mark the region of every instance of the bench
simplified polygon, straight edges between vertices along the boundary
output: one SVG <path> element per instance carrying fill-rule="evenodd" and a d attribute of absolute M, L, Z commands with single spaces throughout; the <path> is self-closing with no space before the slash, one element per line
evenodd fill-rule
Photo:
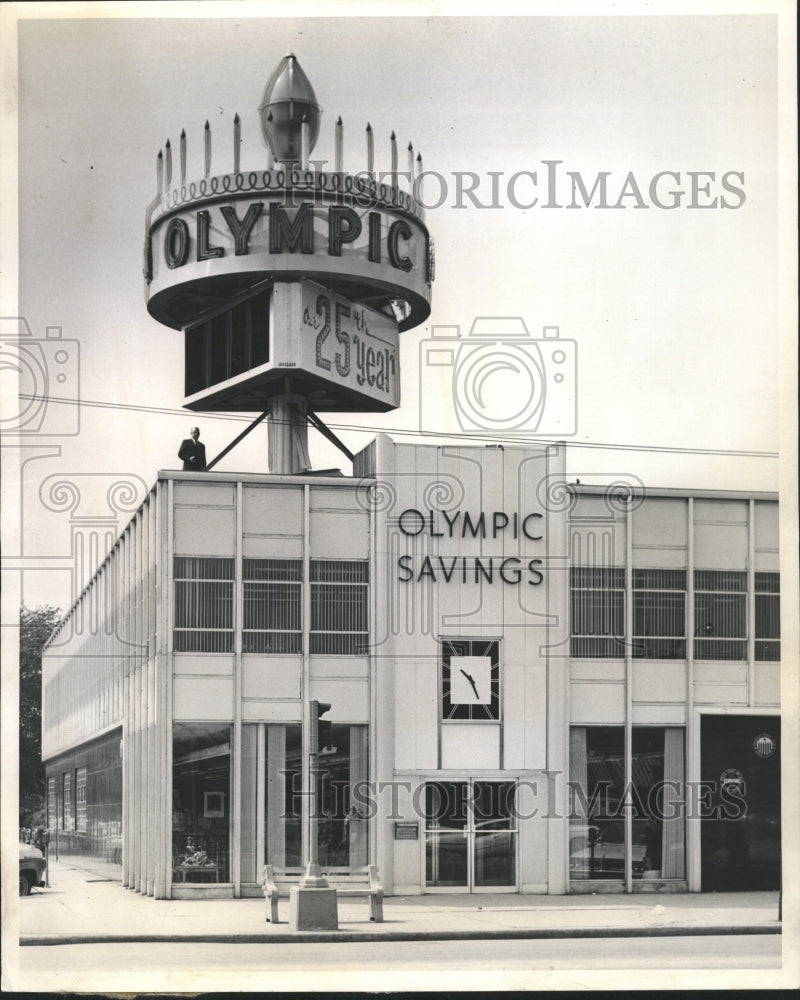
<path fill-rule="evenodd" d="M 369 895 L 370 921 L 383 922 L 383 889 L 379 881 L 377 865 L 370 865 L 363 869 L 350 871 L 349 873 L 323 872 L 329 886 L 336 889 L 337 897 Z M 266 922 L 278 923 L 278 900 L 280 895 L 287 897 L 291 888 L 299 884 L 304 872 L 300 869 L 289 869 L 276 872 L 274 865 L 264 865 L 262 885 L 266 901 Z"/>

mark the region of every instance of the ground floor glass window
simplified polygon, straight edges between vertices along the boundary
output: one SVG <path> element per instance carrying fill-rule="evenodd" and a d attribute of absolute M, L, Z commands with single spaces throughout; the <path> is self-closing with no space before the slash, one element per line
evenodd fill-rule
<path fill-rule="evenodd" d="M 197 723 L 174 723 L 173 731 L 173 883 L 194 882 L 230 882 L 230 727 Z"/>
<path fill-rule="evenodd" d="M 633 880 L 680 879 L 685 878 L 684 789 L 684 731 L 677 727 L 632 727 L 630 783 L 626 783 L 625 752 L 625 730 L 620 726 L 573 727 L 570 732 L 570 796 L 569 863 L 571 880 L 625 880 L 626 857 L 630 857 Z M 626 815 L 631 812 L 631 838 L 626 837 Z"/>
<path fill-rule="evenodd" d="M 363 800 L 368 776 L 368 726 L 333 724 L 330 730 L 326 750 L 319 757 L 318 809 L 318 860 L 323 869 L 348 870 L 362 868 L 368 864 L 368 820 L 366 808 L 359 803 L 359 788 Z M 266 862 L 281 869 L 302 867 L 306 861 L 304 814 L 304 790 L 303 786 L 301 726 L 297 724 L 266 725 L 265 808 L 264 826 Z"/>

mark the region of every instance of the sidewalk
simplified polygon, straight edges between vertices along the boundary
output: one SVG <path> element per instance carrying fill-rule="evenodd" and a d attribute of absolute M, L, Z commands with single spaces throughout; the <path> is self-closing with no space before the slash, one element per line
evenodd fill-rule
<path fill-rule="evenodd" d="M 289 902 L 281 899 L 279 925 L 265 922 L 265 899 L 152 900 L 98 874 L 50 860 L 50 888 L 34 890 L 31 896 L 20 900 L 20 945 L 170 941 L 276 943 L 288 941 L 373 940 L 683 936 L 722 934 L 779 934 L 778 892 L 551 896 L 513 895 L 434 895 L 384 898 L 384 923 L 370 923 L 367 897 L 338 901 L 339 931 L 322 932 L 292 932 L 287 923 Z"/>

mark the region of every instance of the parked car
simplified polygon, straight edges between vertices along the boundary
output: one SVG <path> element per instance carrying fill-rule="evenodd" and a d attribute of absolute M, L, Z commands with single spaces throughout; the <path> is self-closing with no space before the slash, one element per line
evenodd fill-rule
<path fill-rule="evenodd" d="M 26 896 L 30 894 L 33 887 L 39 887 L 44 886 L 44 875 L 46 867 L 46 861 L 41 850 L 31 844 L 19 843 L 19 896 Z"/>
<path fill-rule="evenodd" d="M 614 820 L 601 825 L 587 827 L 586 836 L 576 836 L 570 838 L 570 877 L 587 879 L 598 878 L 625 878 L 625 820 Z M 644 826 L 639 820 L 633 821 L 632 867 L 633 878 L 642 878 L 646 852 Z"/>

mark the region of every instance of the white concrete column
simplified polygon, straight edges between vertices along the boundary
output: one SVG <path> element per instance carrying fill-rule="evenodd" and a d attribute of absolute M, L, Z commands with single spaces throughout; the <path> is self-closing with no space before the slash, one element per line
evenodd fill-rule
<path fill-rule="evenodd" d="M 268 447 L 270 472 L 274 474 L 296 474 L 310 469 L 311 465 L 308 452 L 308 423 L 306 415 L 306 401 L 303 397 L 287 394 L 274 398 L 271 403 L 268 424 Z"/>
<path fill-rule="evenodd" d="M 548 797 L 545 819 L 547 826 L 547 894 L 565 894 L 569 890 L 568 824 L 569 805 L 568 784 L 569 738 L 569 682 L 568 661 L 556 652 L 547 651 L 545 659 L 547 681 L 546 744 L 546 770 L 549 775 L 545 785 Z M 547 572 L 547 614 L 564 616 L 569 630 L 570 585 L 568 568 L 564 556 L 569 550 L 569 534 L 566 511 L 560 510 L 557 504 L 554 509 L 545 508 L 546 562 L 544 568 Z M 562 444 L 547 446 L 546 475 L 558 477 L 564 483 L 566 479 L 566 447 Z M 564 567 L 563 576 L 555 567 Z M 529 822 L 541 822 L 538 818 Z"/>
<path fill-rule="evenodd" d="M 687 503 L 688 534 L 687 541 L 687 690 L 686 743 L 686 804 L 687 816 L 685 828 L 686 844 L 686 870 L 688 891 L 701 891 L 701 819 L 696 815 L 697 795 L 688 794 L 690 790 L 689 782 L 698 782 L 700 778 L 700 739 L 701 719 L 694 706 L 694 638 L 696 630 L 694 573 L 695 564 L 694 498 L 689 497 Z"/>
<path fill-rule="evenodd" d="M 631 507 L 633 496 L 631 496 L 625 511 L 625 606 L 624 623 L 625 669 L 624 768 L 626 790 L 631 788 L 632 778 L 632 702 L 633 663 L 632 656 L 633 632 L 633 595 L 632 572 L 633 550 L 632 529 L 633 519 Z M 633 848 L 632 825 L 632 810 L 625 809 L 625 892 L 632 892 L 632 858 Z"/>
<path fill-rule="evenodd" d="M 257 725 L 256 764 L 256 807 L 255 811 L 256 821 L 256 878 L 260 883 L 265 860 L 265 820 L 266 762 L 265 758 L 266 748 L 266 726 L 263 722 Z"/>
<path fill-rule="evenodd" d="M 748 662 L 747 679 L 747 703 L 749 707 L 755 707 L 756 683 L 755 632 L 756 621 L 755 566 L 755 501 L 750 499 L 748 505 L 748 547 L 747 570 L 747 658 Z"/>
<path fill-rule="evenodd" d="M 233 617 L 234 639 L 234 674 L 233 741 L 231 761 L 231 807 L 229 836 L 231 845 L 230 858 L 231 871 L 230 876 L 234 886 L 234 896 L 239 897 L 241 893 L 242 784 L 243 780 L 242 755 L 242 655 L 243 635 L 243 485 L 239 480 L 236 485 L 235 540 L 234 613 Z"/>
<path fill-rule="evenodd" d="M 160 534 L 165 561 L 160 569 L 160 578 L 163 583 L 162 593 L 168 597 L 159 603 L 163 609 L 162 621 L 165 625 L 159 642 L 159 649 L 163 651 L 164 669 L 164 721 L 165 805 L 164 814 L 165 836 L 164 848 L 167 877 L 166 886 L 166 898 L 172 898 L 172 815 L 173 777 L 173 642 L 174 587 L 173 576 L 174 552 L 174 481 L 169 479 L 166 496 L 162 498 L 162 525 Z"/>
<path fill-rule="evenodd" d="M 303 659 L 301 685 L 301 714 L 302 720 L 301 751 L 301 788 L 307 791 L 311 788 L 310 760 L 308 751 L 310 744 L 310 720 L 309 709 L 310 687 L 310 635 L 311 613 L 310 556 L 311 543 L 310 536 L 310 486 L 306 483 L 303 488 L 303 549 L 302 592 L 303 596 L 302 621 L 302 651 Z M 308 862 L 310 838 L 310 795 L 305 794 L 301 796 L 301 809 L 302 851 L 301 862 L 304 867 Z"/>

